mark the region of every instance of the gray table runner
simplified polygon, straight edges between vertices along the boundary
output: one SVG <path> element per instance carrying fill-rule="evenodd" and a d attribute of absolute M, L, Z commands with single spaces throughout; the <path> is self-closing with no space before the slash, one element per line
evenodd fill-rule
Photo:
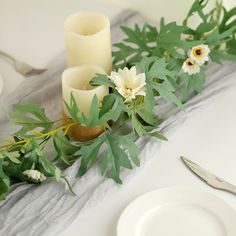
<path fill-rule="evenodd" d="M 72 196 L 62 183 L 49 180 L 40 185 L 25 184 L 23 183 L 13 188 L 5 201 L 0 202 L 0 236 L 32 236 L 57 235 L 70 225 L 77 216 L 90 209 L 101 201 L 105 201 L 110 196 L 119 190 L 122 186 L 116 184 L 111 180 L 102 178 L 96 165 L 90 169 L 86 175 L 79 179 L 74 178 L 79 165 L 79 160 L 64 172 L 70 181 L 78 196 Z M 213 99 L 217 99 L 217 96 L 236 84 L 236 63 L 225 63 L 223 67 L 218 65 L 211 65 L 208 70 L 207 82 L 203 93 L 192 98 L 186 105 L 185 111 L 181 111 L 174 106 L 161 100 L 161 105 L 156 108 L 156 112 L 165 120 L 158 129 L 168 137 L 175 130 L 183 124 L 185 120 L 195 112 L 203 108 Z M 26 79 L 13 94 L 0 98 L 0 103 L 7 111 L 12 103 L 20 103 L 31 100 L 46 108 L 46 112 L 53 118 L 60 118 L 61 104 L 61 74 L 65 67 L 65 56 L 63 52 L 48 65 L 48 71 L 41 75 Z M 121 176 L 125 184 L 136 175 L 138 174 L 141 168 L 145 168 L 146 163 L 153 157 L 157 155 L 161 142 L 155 139 L 143 137 L 136 141 L 140 149 L 141 167 L 130 171 L 123 170 Z M 144 22 L 144 18 L 135 12 L 129 11 L 125 11 L 113 21 L 112 34 L 113 42 L 117 41 L 123 37 L 119 29 L 120 24 L 130 25 Z M 12 131 L 12 127 L 8 123 L 7 119 L 1 115 L 0 120 L 0 136 L 7 138 L 6 134 Z"/>

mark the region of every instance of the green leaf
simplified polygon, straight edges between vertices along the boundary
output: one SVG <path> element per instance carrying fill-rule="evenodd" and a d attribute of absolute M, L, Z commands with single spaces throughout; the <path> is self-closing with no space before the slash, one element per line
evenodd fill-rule
<path fill-rule="evenodd" d="M 55 170 L 54 175 L 57 181 L 60 181 L 61 177 L 61 173 L 60 169 L 56 167 Z"/>
<path fill-rule="evenodd" d="M 75 153 L 78 148 L 74 145 L 73 144 L 66 136 L 60 135 L 58 135 L 58 134 L 54 136 L 53 141 L 55 150 L 57 154 L 55 160 L 62 160 L 65 164 L 70 165 L 70 157 Z"/>
<path fill-rule="evenodd" d="M 123 108 L 125 108 L 123 102 L 123 101 L 119 95 L 113 94 L 105 96 L 103 100 L 101 105 L 101 109 L 100 110 L 100 105 L 98 101 L 96 94 L 93 98 L 90 109 L 89 115 L 79 114 L 78 113 L 79 109 L 74 99 L 73 94 L 71 94 L 71 102 L 72 100 L 71 106 L 67 104 L 66 104 L 68 112 L 72 115 L 70 116 L 81 125 L 86 126 L 97 126 L 101 125 L 107 127 L 108 127 L 108 121 L 112 120 L 116 121 L 119 117 Z"/>
<path fill-rule="evenodd" d="M 119 176 L 117 172 L 113 170 L 109 171 L 107 175 L 109 179 L 110 178 L 112 179 L 118 184 L 122 184 L 122 181 Z"/>
<path fill-rule="evenodd" d="M 102 144 L 104 141 L 104 136 L 102 135 L 94 140 L 94 142 L 89 142 L 89 144 L 87 145 L 82 145 L 80 149 L 74 154 L 80 156 L 81 156 L 81 160 L 80 167 L 76 176 L 79 177 L 84 175 L 87 171 L 97 160 L 98 153 Z"/>
<path fill-rule="evenodd" d="M 12 106 L 13 109 L 9 114 L 11 122 L 17 125 L 22 127 L 19 131 L 14 134 L 17 136 L 27 136 L 29 132 L 37 128 L 42 128 L 42 132 L 44 133 L 50 130 L 53 124 L 53 123 L 45 114 L 45 110 L 37 106 L 36 104 L 32 103 L 27 103 L 25 104 L 16 104 Z"/>
<path fill-rule="evenodd" d="M 153 64 L 150 69 L 147 73 L 149 77 L 154 78 L 158 78 L 165 81 L 168 81 L 167 77 L 175 77 L 175 74 L 167 69 L 167 65 L 168 65 L 164 58 L 160 59 L 157 59 Z"/>
<path fill-rule="evenodd" d="M 101 108 L 99 112 L 99 117 L 101 117 L 108 113 L 112 107 L 112 106 L 116 100 L 117 98 L 116 94 L 112 93 L 107 95 L 103 98 Z"/>
<path fill-rule="evenodd" d="M 145 102 L 144 101 L 142 109 L 138 110 L 136 108 L 136 112 L 141 119 L 149 125 L 153 126 L 157 125 L 158 117 L 151 111 L 153 110 L 149 110 L 148 106 L 150 105 L 148 103 L 147 106 Z"/>
<path fill-rule="evenodd" d="M 135 48 L 132 47 L 127 45 L 124 43 L 118 43 L 113 45 L 113 46 L 118 49 L 112 53 L 113 55 L 113 68 L 118 69 L 118 68 L 122 68 L 129 65 L 128 64 L 127 59 L 131 57 L 131 56 L 135 54 Z"/>
<path fill-rule="evenodd" d="M 137 148 L 135 144 L 133 143 L 132 138 L 133 138 L 132 134 L 131 134 L 124 136 L 120 136 L 116 135 L 106 134 L 106 138 L 105 142 L 107 146 L 106 161 L 105 165 L 103 162 L 103 169 L 106 167 L 108 170 L 108 177 L 109 177 L 113 179 L 118 183 L 123 183 L 120 179 L 120 167 L 122 166 L 128 168 L 132 168 L 131 162 L 129 160 L 129 155 L 131 159 L 138 167 L 140 165 L 139 160 L 137 154 Z M 108 169 L 109 167 L 110 165 L 110 169 Z"/>
<path fill-rule="evenodd" d="M 221 33 L 220 34 L 218 29 L 217 29 L 214 31 L 207 37 L 206 42 L 207 44 L 212 45 L 216 45 L 214 46 L 221 45 L 223 43 L 228 40 L 229 36 L 231 36 L 234 31 L 236 30 L 236 25 L 234 25 L 234 26 L 227 30 Z"/>
<path fill-rule="evenodd" d="M 22 172 L 26 170 L 31 169 L 33 165 L 35 165 L 38 161 L 40 155 L 42 155 L 41 151 L 38 144 L 37 143 L 33 138 L 31 142 L 30 142 L 22 160 L 21 168 Z"/>
<path fill-rule="evenodd" d="M 182 26 L 178 26 L 175 22 L 171 22 L 171 23 L 162 26 L 160 32 L 160 33 L 157 38 L 157 43 L 158 47 L 170 53 L 170 55 L 171 55 L 176 58 L 184 58 L 184 55 L 183 55 L 176 50 L 176 48 L 183 48 L 184 50 L 188 50 L 192 45 L 192 43 L 191 42 L 183 41 L 181 37 L 182 33 L 183 33 L 184 29 Z"/>
<path fill-rule="evenodd" d="M 223 8 L 224 13 L 222 21 L 220 25 L 219 26 L 219 31 L 222 32 L 223 32 L 229 29 L 235 25 L 235 20 L 230 20 L 236 16 L 236 7 L 233 8 L 228 11 L 226 8 Z"/>
<path fill-rule="evenodd" d="M 163 135 L 159 132 L 158 131 L 154 131 L 156 132 L 148 133 L 148 135 L 159 139 L 164 141 L 168 141 L 168 139 Z"/>
<path fill-rule="evenodd" d="M 120 171 L 121 167 L 132 169 L 131 159 L 135 165 L 139 166 L 139 161 L 137 153 L 137 147 L 133 141 L 133 134 L 124 135 L 124 136 L 120 135 L 108 134 L 104 133 L 104 134 L 97 138 L 88 142 L 80 143 L 80 149 L 74 154 L 80 156 L 81 160 L 80 167 L 77 174 L 77 177 L 84 175 L 87 171 L 96 161 L 100 160 L 99 164 L 102 175 L 106 174 L 110 178 L 114 179 L 118 183 L 122 183 L 120 176 Z M 102 145 L 105 147 L 105 151 L 104 155 L 99 157 L 99 151 Z"/>
<path fill-rule="evenodd" d="M 40 155 L 38 159 L 38 164 L 39 162 L 42 166 L 46 176 L 50 176 L 55 177 L 57 181 L 59 181 L 61 177 L 61 172 L 59 168 L 54 164 L 46 157 L 44 155 Z"/>
<path fill-rule="evenodd" d="M 17 165 L 12 163 L 12 164 L 7 165 L 3 166 L 3 169 L 7 176 L 9 176 L 9 178 L 17 181 L 26 181 L 26 179 L 25 174 L 24 176 L 21 169 L 21 165 Z"/>
<path fill-rule="evenodd" d="M 195 92 L 200 93 L 201 93 L 203 89 L 205 80 L 205 69 L 202 65 L 200 73 L 196 74 L 190 76 L 185 73 L 181 75 L 180 79 L 184 82 L 184 86 L 182 90 L 182 101 L 185 102 L 188 98 L 191 92 L 197 91 Z"/>
<path fill-rule="evenodd" d="M 216 26 L 217 25 L 216 22 L 212 22 L 206 23 L 202 22 L 197 28 L 196 30 L 195 30 L 198 35 L 202 35 L 213 30 Z"/>
<path fill-rule="evenodd" d="M 138 119 L 134 111 L 131 113 L 131 119 L 133 128 L 136 132 L 138 135 L 138 136 L 142 136 L 147 133 L 147 132 L 144 127 Z"/>
<path fill-rule="evenodd" d="M 78 115 L 79 111 L 79 108 L 78 107 L 75 99 L 72 92 L 71 93 L 70 100 L 70 104 L 68 104 L 65 100 L 64 103 L 65 104 L 67 111 L 68 111 L 70 115 L 73 120 L 79 123 L 81 123 L 81 119 L 79 119 Z"/>
<path fill-rule="evenodd" d="M 133 133 L 130 133 L 130 134 L 123 136 L 116 136 L 116 140 L 117 138 L 118 140 L 125 149 L 126 147 L 128 151 L 131 159 L 133 163 L 137 166 L 140 166 L 140 162 L 138 156 L 138 149 L 137 145 L 133 142 L 133 137 L 134 139 Z"/>
<path fill-rule="evenodd" d="M 96 93 L 93 97 L 92 102 L 90 108 L 90 112 L 88 116 L 87 117 L 86 125 L 89 126 L 97 126 L 95 125 L 99 124 L 99 104 L 98 99 L 96 95 Z"/>
<path fill-rule="evenodd" d="M 117 121 L 120 116 L 122 111 L 124 111 L 125 107 L 124 106 L 123 99 L 119 96 L 112 94 L 109 95 L 104 97 L 101 110 L 100 110 L 99 114 L 101 123 L 104 124 L 109 122 L 107 121 Z"/>
<path fill-rule="evenodd" d="M 126 67 L 124 66 L 130 67 L 141 60 L 144 56 L 151 56 L 154 47 L 150 46 L 148 46 L 148 42 L 149 43 L 155 42 L 155 39 L 158 34 L 157 30 L 154 30 L 154 27 L 150 26 L 149 24 L 145 23 L 143 27 L 141 28 L 137 25 L 132 29 L 128 27 L 124 26 L 121 27 L 126 36 L 126 37 L 122 42 L 114 44 L 114 47 L 118 49 L 117 50 L 113 52 L 113 68 L 119 68 Z"/>
<path fill-rule="evenodd" d="M 139 69 L 141 71 L 146 74 L 150 69 L 150 68 L 156 60 L 160 59 L 159 58 L 155 56 L 151 57 L 144 57 L 141 61 L 136 64 L 136 65 Z M 147 77 L 146 79 L 148 79 Z"/>
<path fill-rule="evenodd" d="M 115 83 L 114 85 L 113 81 L 110 80 L 107 75 L 101 74 L 96 74 L 94 78 L 91 80 L 90 81 L 90 85 L 95 86 L 105 85 L 105 86 L 113 88 L 115 87 Z"/>
<path fill-rule="evenodd" d="M 10 161 L 11 161 L 16 164 L 21 164 L 21 162 L 18 158 L 19 156 L 19 152 L 4 152 L 2 155 L 3 156 L 4 156 L 10 159 Z M 1 153 L 0 155 L 1 156 Z"/>
<path fill-rule="evenodd" d="M 183 106 L 180 100 L 176 97 L 174 93 L 177 86 L 176 80 L 177 78 L 175 71 L 171 71 L 167 68 L 168 64 L 165 59 L 165 58 L 160 59 L 156 57 L 152 57 L 149 61 L 145 59 L 138 64 L 139 67 L 145 70 L 145 72 L 147 79 L 146 92 L 146 96 L 144 100 L 145 104 L 145 107 L 147 107 L 147 113 L 152 113 L 153 108 L 155 104 L 155 100 L 153 92 L 153 90 L 157 91 L 160 96 L 169 101 L 174 102 L 177 106 L 182 107 L 184 107 Z"/>
<path fill-rule="evenodd" d="M 153 115 L 153 111 L 154 107 L 156 104 L 155 98 L 152 86 L 148 84 L 146 86 L 146 95 L 144 99 L 143 109 L 141 110 L 142 114 L 139 114 L 145 122 L 150 123 L 148 124 L 153 124 L 155 121 Z"/>
<path fill-rule="evenodd" d="M 210 56 L 212 60 L 213 61 L 219 63 L 221 63 L 223 61 L 236 61 L 236 55 L 227 53 L 227 51 L 214 50 L 210 55 Z"/>
<path fill-rule="evenodd" d="M 227 41 L 226 46 L 228 50 L 228 53 L 236 55 L 236 39 L 230 39 L 232 40 Z"/>
<path fill-rule="evenodd" d="M 160 96 L 167 100 L 168 101 L 175 103 L 178 107 L 183 108 L 183 104 L 181 102 L 175 95 L 173 92 L 174 92 L 173 88 L 169 86 L 169 84 L 165 82 L 161 83 L 159 83 L 154 86 L 155 90 L 159 92 Z"/>
<path fill-rule="evenodd" d="M 187 22 L 188 18 L 194 14 L 194 13 L 198 13 L 198 14 L 205 23 L 207 21 L 207 17 L 203 12 L 204 9 L 207 5 L 209 1 L 210 0 L 195 0 L 190 9 L 188 13 L 186 18 L 183 23 L 185 25 Z"/>
<path fill-rule="evenodd" d="M 119 146 L 117 144 L 116 146 L 116 141 L 115 141 L 113 136 L 107 135 L 106 134 L 107 140 L 106 138 L 107 150 L 107 154 L 109 158 L 108 157 L 110 164 L 111 162 L 112 169 L 116 174 L 117 172 L 117 176 L 119 176 L 120 168 L 120 159 L 123 154 L 123 151 L 119 151 L 121 150 Z"/>
<path fill-rule="evenodd" d="M 5 198 L 5 192 L 6 194 L 9 190 L 10 184 L 10 180 L 8 176 L 4 173 L 3 168 L 3 159 L 0 159 L 0 200 L 6 199 Z"/>
<path fill-rule="evenodd" d="M 147 47 L 146 40 L 147 42 L 145 31 L 146 28 L 145 27 L 142 29 L 136 24 L 134 29 L 130 29 L 129 27 L 123 26 L 121 28 L 124 33 L 129 37 L 124 40 L 127 42 L 132 43 L 139 46 L 139 48 L 143 48 L 145 51 L 145 48 L 148 52 L 149 48 Z"/>

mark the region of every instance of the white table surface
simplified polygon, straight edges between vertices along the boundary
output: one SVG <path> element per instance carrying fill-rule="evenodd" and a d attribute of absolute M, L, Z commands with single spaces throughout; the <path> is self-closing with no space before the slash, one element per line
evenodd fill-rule
<path fill-rule="evenodd" d="M 211 104 L 200 111 L 196 112 L 195 116 L 191 118 L 179 129 L 174 134 L 169 137 L 169 141 L 164 143 L 155 159 L 152 159 L 146 167 L 140 171 L 138 175 L 131 181 L 127 184 L 122 185 L 118 194 L 100 203 L 90 211 L 86 212 L 75 220 L 68 229 L 67 229 L 59 236 L 74 236 L 78 235 L 85 236 L 115 236 L 116 223 L 123 209 L 134 199 L 145 192 L 164 187 L 177 186 L 187 186 L 194 187 L 212 192 L 226 200 L 232 204 L 236 209 L 236 197 L 226 192 L 215 190 L 210 187 L 200 180 L 185 167 L 178 157 L 184 155 L 212 172 L 236 185 L 236 174 L 235 170 L 236 164 L 236 139 L 235 141 L 236 126 L 235 122 L 236 118 L 236 109 L 232 106 L 225 104 L 233 104 L 236 99 L 236 87 L 231 89 L 226 93 L 220 96 Z"/>
<path fill-rule="evenodd" d="M 68 229 L 61 233 L 61 236 L 115 236 L 116 223 L 121 212 L 128 203 L 141 194 L 151 190 L 169 186 L 193 186 L 213 192 L 228 201 L 236 207 L 236 197 L 225 192 L 214 190 L 201 181 L 187 169 L 179 159 L 179 155 L 184 155 L 220 176 L 236 185 L 236 143 L 235 139 L 236 127 L 236 111 L 234 104 L 236 100 L 236 87 L 231 89 L 226 93 L 220 96 L 208 106 L 198 112 L 173 134 L 169 138 L 169 142 L 164 142 L 157 157 L 151 161 L 144 169 L 141 169 L 136 178 L 129 182 L 122 185 L 118 194 L 100 203 L 89 211 L 77 218 L 75 220 Z M 63 36 L 63 23 L 67 15 L 78 10 L 91 10 L 104 12 L 111 18 L 121 11 L 121 7 L 113 7 L 112 1 L 53 0 L 48 1 L 36 0 L 23 0 L 19 1 L 13 0 L 0 0 L 0 49 L 4 50 L 19 58 L 36 66 L 43 67 L 54 57 L 64 49 Z M 4 95 L 14 90 L 16 86 L 25 78 L 16 73 L 11 66 L 4 59 L 0 59 L 0 72 L 4 78 Z"/>
<path fill-rule="evenodd" d="M 115 4 L 108 0 L 49 0 L 45 1 L 39 0 L 19 0 L 0 0 L 0 51 L 2 50 L 21 60 L 26 62 L 36 67 L 43 68 L 55 57 L 65 49 L 64 42 L 64 36 L 63 25 L 68 15 L 80 11 L 96 11 L 104 13 L 111 19 L 120 12 L 123 8 Z M 5 95 L 13 91 L 25 78 L 14 71 L 13 67 L 7 62 L 5 58 L 0 55 L 0 74 L 3 76 L 4 90 Z"/>

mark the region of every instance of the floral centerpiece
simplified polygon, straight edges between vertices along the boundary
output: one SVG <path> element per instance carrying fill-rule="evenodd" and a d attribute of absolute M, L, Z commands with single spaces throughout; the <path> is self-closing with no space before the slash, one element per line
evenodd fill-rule
<path fill-rule="evenodd" d="M 236 22 L 233 18 L 236 14 L 236 8 L 227 11 L 218 0 L 216 7 L 209 12 L 205 10 L 209 0 L 196 0 L 190 10 L 182 25 L 178 25 L 174 22 L 167 23 L 162 19 L 158 28 L 147 23 L 141 27 L 137 25 L 133 28 L 123 26 L 122 29 L 126 36 L 124 40 L 114 45 L 116 49 L 113 53 L 113 70 L 109 75 L 103 74 L 97 74 L 90 82 L 90 86 L 98 86 L 105 85 L 109 88 L 110 93 L 104 97 L 102 101 L 98 100 L 97 95 L 93 97 L 89 114 L 81 113 L 72 92 L 69 101 L 64 101 L 67 112 L 70 116 L 66 121 L 49 119 L 46 115 L 44 109 L 30 102 L 25 104 L 16 104 L 12 106 L 12 110 L 8 115 L 11 122 L 21 127 L 16 133 L 12 134 L 13 138 L 0 146 L 0 198 L 4 199 L 12 183 L 27 181 L 33 183 L 40 183 L 51 177 L 59 181 L 65 181 L 72 193 L 73 190 L 61 170 L 72 164 L 76 160 L 80 159 L 80 166 L 77 173 L 77 177 L 83 176 L 95 162 L 99 165 L 101 174 L 113 179 L 116 183 L 122 183 L 120 176 L 121 168 L 132 169 L 134 165 L 139 166 L 138 148 L 134 140 L 137 136 L 148 136 L 163 140 L 168 140 L 157 130 L 161 120 L 154 112 L 154 107 L 158 106 L 157 98 L 162 98 L 177 105 L 180 109 L 184 109 L 184 104 L 192 94 L 203 92 L 205 77 L 205 72 L 210 61 L 218 63 L 227 60 L 236 61 Z M 99 136 L 87 141 L 74 141 L 68 134 L 75 124 L 87 127 L 103 126 L 105 130 Z M 198 26 L 194 29 L 188 25 L 188 20 L 193 14 L 197 14 L 201 20 Z M 46 147 L 52 144 L 55 153 L 53 158 L 47 156 Z M 125 127 L 126 133 L 119 134 L 120 127 Z"/>

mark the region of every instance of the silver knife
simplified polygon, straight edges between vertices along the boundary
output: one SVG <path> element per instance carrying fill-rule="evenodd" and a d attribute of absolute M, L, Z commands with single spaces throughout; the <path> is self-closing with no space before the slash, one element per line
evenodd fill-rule
<path fill-rule="evenodd" d="M 224 180 L 216 176 L 207 170 L 201 167 L 195 163 L 188 159 L 182 156 L 181 157 L 182 160 L 188 168 L 195 174 L 203 180 L 209 185 L 214 188 L 222 190 L 227 191 L 236 195 L 236 186 L 235 186 Z"/>

